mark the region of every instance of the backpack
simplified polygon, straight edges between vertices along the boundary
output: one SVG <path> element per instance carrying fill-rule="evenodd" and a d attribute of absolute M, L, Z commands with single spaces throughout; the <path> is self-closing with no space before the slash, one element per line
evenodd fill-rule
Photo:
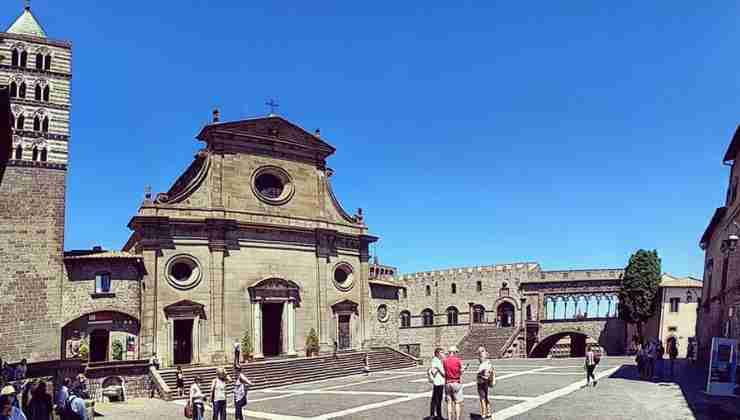
<path fill-rule="evenodd" d="M 65 420 L 81 420 L 81 416 L 75 412 L 72 408 L 72 403 L 77 396 L 73 395 L 70 395 L 65 402 L 64 411 L 62 418 Z"/>

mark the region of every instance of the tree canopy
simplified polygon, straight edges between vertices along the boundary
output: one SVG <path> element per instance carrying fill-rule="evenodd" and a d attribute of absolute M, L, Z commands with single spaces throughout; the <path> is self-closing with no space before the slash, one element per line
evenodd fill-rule
<path fill-rule="evenodd" d="M 656 250 L 650 251 L 640 249 L 631 256 L 623 277 L 619 294 L 619 318 L 627 322 L 637 325 L 638 335 L 642 340 L 642 326 L 648 319 L 654 315 L 657 309 L 657 300 L 661 277 L 661 261 Z"/>

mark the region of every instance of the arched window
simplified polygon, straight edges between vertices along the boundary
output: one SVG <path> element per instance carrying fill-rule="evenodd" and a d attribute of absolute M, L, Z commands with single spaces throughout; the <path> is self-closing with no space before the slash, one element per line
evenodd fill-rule
<path fill-rule="evenodd" d="M 37 53 L 36 55 L 36 59 L 35 66 L 37 70 L 42 70 L 43 68 L 44 62 L 43 64 L 44 57 L 41 53 Z"/>
<path fill-rule="evenodd" d="M 459 312 L 457 308 L 453 306 L 451 306 L 447 308 L 447 324 L 450 325 L 457 325 L 458 323 L 458 316 Z"/>
<path fill-rule="evenodd" d="M 400 316 L 401 328 L 407 328 L 411 326 L 411 316 L 409 312 L 407 311 L 401 311 Z"/>
<path fill-rule="evenodd" d="M 25 82 L 21 82 L 19 89 L 19 94 L 17 95 L 21 98 L 26 98 L 26 84 Z"/>
<path fill-rule="evenodd" d="M 18 87 L 16 82 L 14 80 L 10 85 L 10 96 L 13 97 L 17 97 L 18 93 Z"/>
<path fill-rule="evenodd" d="M 473 310 L 473 323 L 484 323 L 485 321 L 485 310 L 484 306 L 477 304 L 479 305 L 474 305 Z"/>
<path fill-rule="evenodd" d="M 45 148 L 41 150 L 40 159 L 42 162 L 46 162 L 47 160 L 47 149 Z"/>
<path fill-rule="evenodd" d="M 44 67 L 47 71 L 51 69 L 51 64 L 52 58 L 51 54 L 47 54 L 46 56 L 45 63 Z"/>
<path fill-rule="evenodd" d="M 23 114 L 19 115 L 16 121 L 16 129 L 21 130 L 25 129 L 24 128 L 25 122 L 25 118 Z"/>
<path fill-rule="evenodd" d="M 15 154 L 15 159 L 17 160 L 21 160 L 22 158 L 22 147 L 20 144 L 16 147 Z"/>
<path fill-rule="evenodd" d="M 42 123 L 42 132 L 47 133 L 48 133 L 49 129 L 49 120 L 48 116 L 45 116 Z"/>
<path fill-rule="evenodd" d="M 34 117 L 33 126 L 33 130 L 36 131 L 40 131 L 41 129 L 41 121 L 38 115 L 37 115 L 35 116 Z"/>
<path fill-rule="evenodd" d="M 433 326 L 434 324 L 434 314 L 432 310 L 427 308 L 427 309 L 423 310 L 422 313 L 423 325 L 426 326 Z"/>
<path fill-rule="evenodd" d="M 425 289 L 426 293 L 426 296 L 431 296 L 431 287 L 428 285 L 426 285 Z"/>
<path fill-rule="evenodd" d="M 456 289 L 456 285 L 457 284 L 453 283 L 451 285 L 451 292 L 452 294 L 456 294 L 457 288 Z"/>
<path fill-rule="evenodd" d="M 44 87 L 43 94 L 43 101 L 45 102 L 49 102 L 50 100 L 50 87 L 48 84 Z"/>
<path fill-rule="evenodd" d="M 33 161 L 37 161 L 38 159 L 38 149 L 35 145 L 32 150 L 32 159 Z"/>
<path fill-rule="evenodd" d="M 19 52 L 17 49 L 13 49 L 12 54 L 11 65 L 17 67 L 19 64 Z"/>
<path fill-rule="evenodd" d="M 38 101 L 41 101 L 42 99 L 42 89 L 40 85 L 38 83 L 35 87 L 34 92 L 34 99 Z"/>
<path fill-rule="evenodd" d="M 26 51 L 22 51 L 20 55 L 20 67 L 26 67 L 27 65 L 27 63 L 28 55 Z"/>

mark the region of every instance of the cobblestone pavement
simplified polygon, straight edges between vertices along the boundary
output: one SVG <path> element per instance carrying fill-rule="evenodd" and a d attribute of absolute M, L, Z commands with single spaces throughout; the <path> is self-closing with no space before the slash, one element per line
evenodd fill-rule
<path fill-rule="evenodd" d="M 596 370 L 599 386 L 584 388 L 584 373 L 581 359 L 563 359 L 495 360 L 498 381 L 491 394 L 495 419 L 614 419 L 695 419 L 679 385 L 671 382 L 637 381 L 631 359 L 624 358 L 605 358 Z M 424 367 L 373 373 L 369 376 L 357 376 L 250 392 L 248 405 L 244 411 L 246 419 L 322 420 L 327 419 L 423 419 L 429 414 L 430 386 L 427 381 Z M 184 402 L 140 399 L 118 404 L 101 402 L 96 408 L 97 412 L 110 419 L 165 420 L 182 418 Z M 474 385 L 477 362 L 471 362 L 469 371 L 464 374 L 465 396 L 463 419 L 479 420 L 477 396 Z M 233 405 L 228 406 L 228 419 L 234 419 Z M 207 408 L 206 419 L 211 419 L 212 412 Z"/>

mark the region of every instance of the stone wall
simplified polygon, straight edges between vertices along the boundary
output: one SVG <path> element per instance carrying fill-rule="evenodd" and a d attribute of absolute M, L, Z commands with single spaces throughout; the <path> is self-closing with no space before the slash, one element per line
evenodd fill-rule
<path fill-rule="evenodd" d="M 45 165 L 11 161 L 0 185 L 0 304 L 0 352 L 5 360 L 15 361 L 25 358 L 34 361 L 58 359 L 61 338 L 59 319 L 61 307 L 61 290 L 63 275 L 62 261 L 64 237 L 65 186 L 66 171 L 55 165 Z"/>
<path fill-rule="evenodd" d="M 77 260 L 67 259 L 66 263 L 68 279 L 64 284 L 62 326 L 80 316 L 99 311 L 115 311 L 125 313 L 136 319 L 140 319 L 140 300 L 141 276 L 132 260 L 119 258 L 98 260 L 86 258 Z M 110 294 L 97 294 L 95 288 L 96 273 L 107 272 L 111 274 L 111 283 Z"/>

